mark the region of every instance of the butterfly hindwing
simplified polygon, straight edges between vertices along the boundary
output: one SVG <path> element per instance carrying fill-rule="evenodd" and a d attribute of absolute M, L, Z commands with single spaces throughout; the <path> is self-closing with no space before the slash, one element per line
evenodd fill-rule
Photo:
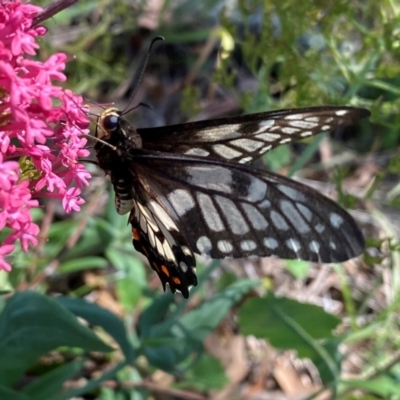
<path fill-rule="evenodd" d="M 155 200 L 142 204 L 135 199 L 134 205 L 129 217 L 129 221 L 132 227 L 132 238 L 135 249 L 146 256 L 152 269 L 157 273 L 163 285 L 164 291 L 166 288 L 166 283 L 168 283 L 172 292 L 179 290 L 186 299 L 189 294 L 189 287 L 197 285 L 197 278 L 195 272 L 195 259 L 193 253 L 187 245 L 185 239 L 180 233 L 178 227 Z"/>
<path fill-rule="evenodd" d="M 204 253 L 214 258 L 257 256 L 261 257 L 274 255 L 286 259 L 300 259 L 318 262 L 340 262 L 357 256 L 363 251 L 364 239 L 358 227 L 348 213 L 335 203 L 314 190 L 292 180 L 276 174 L 221 160 L 210 160 L 201 158 L 166 154 L 149 154 L 136 157 L 132 162 L 132 166 L 146 181 L 146 185 L 156 192 L 165 209 L 177 220 L 190 247 L 197 253 Z"/>

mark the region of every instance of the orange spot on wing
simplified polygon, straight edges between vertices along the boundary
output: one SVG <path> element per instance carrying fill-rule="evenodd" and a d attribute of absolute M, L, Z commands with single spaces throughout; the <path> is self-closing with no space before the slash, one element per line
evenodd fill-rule
<path fill-rule="evenodd" d="M 132 228 L 132 238 L 137 241 L 141 240 L 140 239 L 140 236 L 139 232 L 137 228 Z"/>
<path fill-rule="evenodd" d="M 167 267 L 164 265 L 162 265 L 161 268 L 162 272 L 168 277 L 170 276 L 170 274 Z"/>
<path fill-rule="evenodd" d="M 181 280 L 177 277 L 173 277 L 173 280 L 175 284 L 180 285 L 181 284 Z"/>

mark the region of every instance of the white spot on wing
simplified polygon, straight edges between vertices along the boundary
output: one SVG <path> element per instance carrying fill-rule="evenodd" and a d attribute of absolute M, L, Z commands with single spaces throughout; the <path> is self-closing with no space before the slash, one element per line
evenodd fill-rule
<path fill-rule="evenodd" d="M 334 111 L 336 112 L 334 113 L 338 116 L 341 116 L 346 115 L 349 111 L 345 109 L 341 110 Z"/>
<path fill-rule="evenodd" d="M 202 236 L 197 240 L 196 245 L 197 248 L 200 253 L 209 254 L 212 249 L 212 244 L 209 238 L 205 236 Z"/>
<path fill-rule="evenodd" d="M 298 203 L 297 202 L 297 207 L 301 213 L 308 222 L 310 222 L 312 218 L 312 213 L 310 209 L 302 204 Z"/>
<path fill-rule="evenodd" d="M 284 118 L 288 120 L 297 120 L 304 119 L 304 114 L 299 114 L 299 113 L 297 114 L 290 114 L 285 116 Z"/>
<path fill-rule="evenodd" d="M 188 268 L 187 264 L 182 261 L 181 261 L 179 265 L 181 269 L 184 273 L 188 271 L 189 268 Z"/>
<path fill-rule="evenodd" d="M 281 139 L 279 142 L 280 144 L 284 144 L 290 142 L 291 142 L 292 139 L 290 138 L 283 138 L 285 139 Z"/>
<path fill-rule="evenodd" d="M 136 203 L 136 207 L 138 211 L 138 217 L 140 220 L 141 221 L 141 218 L 145 217 L 148 225 L 150 225 L 151 229 L 153 229 L 154 232 L 158 232 L 159 230 L 155 220 L 154 219 L 147 208 L 141 204 L 140 203 Z M 141 214 L 139 216 L 139 212 L 140 210 Z M 140 223 L 141 226 L 141 222 Z"/>
<path fill-rule="evenodd" d="M 259 154 L 263 154 L 270 150 L 272 147 L 272 145 L 268 145 L 266 146 L 259 151 Z"/>
<path fill-rule="evenodd" d="M 231 141 L 231 144 L 244 149 L 248 151 L 249 152 L 253 152 L 264 146 L 264 143 L 260 141 L 253 140 L 245 138 L 240 138 L 242 139 L 238 139 Z"/>
<path fill-rule="evenodd" d="M 210 154 L 209 151 L 206 150 L 201 148 L 192 148 L 185 152 L 186 156 L 187 155 L 204 156 L 205 157 L 209 155 Z"/>
<path fill-rule="evenodd" d="M 164 240 L 163 245 L 163 247 L 166 258 L 167 259 L 175 263 L 176 263 L 176 260 L 173 252 L 167 241 L 168 240 Z"/>
<path fill-rule="evenodd" d="M 215 199 L 220 207 L 222 212 L 223 213 L 231 231 L 235 234 L 242 235 L 249 231 L 249 227 L 239 210 L 234 203 L 230 200 L 220 196 L 215 196 Z"/>
<path fill-rule="evenodd" d="M 159 238 L 155 237 L 156 244 L 156 248 L 159 254 L 164 258 L 166 258 L 165 255 L 164 251 L 163 246 Z"/>
<path fill-rule="evenodd" d="M 260 201 L 265 198 L 267 191 L 267 184 L 263 181 L 262 180 L 252 176 L 250 184 L 247 189 L 247 194 L 246 198 L 251 202 L 256 202 Z"/>
<path fill-rule="evenodd" d="M 184 254 L 187 255 L 191 256 L 192 254 L 191 250 L 186 246 L 181 246 L 181 249 Z"/>
<path fill-rule="evenodd" d="M 244 251 L 251 251 L 255 249 L 256 249 L 257 245 L 256 244 L 253 240 L 243 240 L 242 242 L 241 240 L 240 246 L 243 252 Z"/>
<path fill-rule="evenodd" d="M 294 120 L 289 122 L 290 126 L 299 128 L 304 129 L 312 129 L 317 127 L 318 125 L 317 123 L 301 120 Z"/>
<path fill-rule="evenodd" d="M 277 188 L 288 197 L 293 200 L 296 201 L 301 201 L 305 202 L 306 200 L 304 194 L 298 190 L 295 189 L 291 187 L 282 184 L 278 184 L 280 185 L 277 185 Z"/>
<path fill-rule="evenodd" d="M 330 222 L 335 228 L 339 228 L 343 223 L 344 221 L 342 217 L 336 213 L 331 213 L 329 219 L 330 217 Z"/>
<path fill-rule="evenodd" d="M 313 252 L 318 254 L 320 249 L 320 243 L 314 240 L 309 243 L 309 249 Z"/>
<path fill-rule="evenodd" d="M 263 200 L 260 204 L 259 202 L 258 206 L 263 209 L 268 208 L 272 207 L 271 206 L 271 202 L 268 200 L 267 199 Z"/>
<path fill-rule="evenodd" d="M 215 152 L 222 157 L 227 159 L 231 159 L 239 157 L 243 154 L 242 153 L 227 146 L 222 144 L 216 144 L 212 146 L 212 147 Z"/>
<path fill-rule="evenodd" d="M 152 212 L 154 216 L 160 220 L 167 230 L 171 230 L 172 229 L 177 231 L 178 229 L 176 225 L 172 219 L 168 214 L 158 203 L 154 201 L 150 201 L 149 204 L 149 208 Z"/>
<path fill-rule="evenodd" d="M 270 214 L 271 219 L 275 227 L 280 230 L 284 230 L 285 231 L 289 229 L 289 227 L 286 222 L 282 215 L 274 210 L 272 210 Z"/>
<path fill-rule="evenodd" d="M 322 233 L 325 229 L 325 226 L 319 223 L 319 225 L 318 223 L 315 227 L 315 229 L 318 233 Z"/>
<path fill-rule="evenodd" d="M 292 250 L 297 254 L 298 250 L 302 249 L 301 248 L 301 246 L 297 239 L 291 238 L 290 240 L 289 238 L 286 242 L 287 247 Z"/>
<path fill-rule="evenodd" d="M 268 223 L 262 214 L 253 206 L 249 204 L 243 202 L 242 206 L 247 218 L 251 224 L 254 229 L 259 230 L 263 230 L 267 228 L 268 227 Z"/>
<path fill-rule="evenodd" d="M 197 197 L 204 220 L 207 225 L 212 231 L 219 232 L 223 231 L 225 228 L 223 223 L 218 212 L 215 207 L 210 196 L 204 194 L 198 193 Z"/>
<path fill-rule="evenodd" d="M 232 190 L 231 191 L 232 181 L 232 172 L 227 168 L 219 166 L 211 166 L 207 165 L 204 166 L 187 167 L 188 180 L 190 184 L 208 189 L 215 190 L 224 192 L 230 194 Z"/>
<path fill-rule="evenodd" d="M 248 156 L 250 157 L 245 157 L 240 160 L 239 159 L 239 163 L 243 164 L 250 163 L 248 162 L 252 161 L 252 157 Z"/>
<path fill-rule="evenodd" d="M 148 232 L 148 236 L 150 243 L 150 244 L 154 249 L 155 247 L 155 237 L 154 233 L 152 229 L 151 228 Z"/>
<path fill-rule="evenodd" d="M 269 237 L 268 238 L 264 238 L 263 242 L 266 247 L 272 250 L 276 249 L 278 247 L 278 243 L 276 239 Z"/>
<path fill-rule="evenodd" d="M 284 127 L 280 130 L 284 133 L 287 134 L 293 134 L 299 132 L 299 129 L 291 127 Z"/>
<path fill-rule="evenodd" d="M 168 193 L 168 198 L 173 207 L 178 215 L 181 216 L 185 214 L 192 209 L 195 205 L 195 203 L 191 194 L 187 191 L 183 189 L 177 189 L 169 194 Z"/>
<path fill-rule="evenodd" d="M 219 240 L 217 244 L 218 249 L 222 252 L 225 253 L 231 253 L 233 249 L 233 247 L 231 243 L 229 241 L 225 240 Z"/>
<path fill-rule="evenodd" d="M 255 137 L 264 141 L 271 142 L 275 141 L 281 137 L 281 135 L 279 134 L 272 133 L 268 132 L 264 132 L 266 133 L 259 134 Z"/>
<path fill-rule="evenodd" d="M 243 126 L 240 124 L 229 124 L 225 125 L 219 126 L 217 129 L 213 127 L 209 128 L 201 129 L 197 132 L 195 136 L 197 141 L 206 142 L 215 141 L 217 137 L 219 141 L 220 140 L 232 139 L 237 138 L 241 136 L 240 130 Z"/>
<path fill-rule="evenodd" d="M 293 225 L 296 230 L 300 233 L 306 233 L 310 232 L 310 228 L 309 226 L 296 209 L 292 203 L 286 200 L 282 200 L 281 202 L 280 200 L 280 207 L 282 211 L 282 212 L 285 216 Z"/>
<path fill-rule="evenodd" d="M 265 131 L 267 129 L 271 127 L 275 124 L 275 120 L 271 119 L 272 120 L 265 120 L 260 122 L 259 124 L 259 128 L 254 133 L 254 135 L 256 135 L 260 133 Z"/>
<path fill-rule="evenodd" d="M 311 116 L 303 119 L 306 121 L 315 122 L 319 122 L 319 120 L 320 118 L 316 116 Z"/>

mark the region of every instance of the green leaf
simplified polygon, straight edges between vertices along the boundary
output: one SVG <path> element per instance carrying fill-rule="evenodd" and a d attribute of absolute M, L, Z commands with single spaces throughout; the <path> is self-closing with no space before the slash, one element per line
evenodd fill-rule
<path fill-rule="evenodd" d="M 256 281 L 244 280 L 233 284 L 224 291 L 206 301 L 198 308 L 181 317 L 176 314 L 171 314 L 167 319 L 160 323 L 156 324 L 152 324 L 155 320 L 153 315 L 146 315 L 146 336 L 143 341 L 143 352 L 153 366 L 163 369 L 170 372 L 176 370 L 178 364 L 188 357 L 192 352 L 201 350 L 204 338 L 217 326 L 235 304 L 252 288 L 260 283 Z M 153 309 L 158 312 L 157 317 L 161 316 L 166 310 L 166 306 L 159 305 Z"/>
<path fill-rule="evenodd" d="M 0 385 L 0 399 L 4 399 L 21 400 L 31 400 L 31 397 L 13 390 L 8 387 L 1 384 Z"/>
<path fill-rule="evenodd" d="M 226 375 L 223 367 L 219 359 L 213 357 L 207 354 L 203 354 L 193 365 L 193 367 L 188 370 L 185 376 L 185 382 L 177 386 L 182 387 L 188 387 L 193 388 L 199 391 L 206 391 L 210 389 L 221 389 L 228 383 L 228 379 Z"/>
<path fill-rule="evenodd" d="M 185 315 L 180 319 L 180 323 L 173 327 L 173 331 L 176 336 L 184 338 L 189 331 L 192 339 L 202 342 L 208 335 L 222 320 L 233 306 L 247 293 L 253 288 L 259 284 L 259 281 L 249 280 L 242 280 L 230 285 L 227 289 L 201 304 L 199 307 Z"/>
<path fill-rule="evenodd" d="M 68 346 L 84 348 L 89 351 L 108 351 L 112 349 L 104 343 L 88 328 L 79 323 L 75 316 L 58 304 L 55 300 L 34 292 L 28 291 L 17 293 L 8 301 L 0 318 L 0 383 L 12 384 L 16 382 L 29 367 L 34 364 L 39 357 L 51 350 L 61 346 Z"/>
<path fill-rule="evenodd" d="M 141 315 L 138 322 L 138 331 L 142 339 L 153 336 L 151 332 L 154 326 L 160 323 L 165 320 L 166 315 L 167 315 L 171 305 L 174 301 L 174 295 L 171 293 L 166 293 L 160 296 L 159 296 L 152 302 L 150 306 L 145 309 Z"/>
<path fill-rule="evenodd" d="M 265 298 L 249 299 L 239 311 L 239 325 L 244 335 L 253 335 L 257 337 L 267 339 L 274 347 L 282 349 L 295 349 L 300 358 L 309 358 L 316 361 L 326 381 L 337 379 L 340 366 L 336 352 L 333 357 L 319 341 L 321 339 L 334 339 L 332 332 L 341 321 L 337 318 L 327 313 L 317 306 L 302 303 L 286 298 L 277 298 L 270 292 Z"/>
<path fill-rule="evenodd" d="M 144 276 L 145 276 L 143 264 L 138 260 L 134 258 L 134 250 L 132 244 L 128 242 L 129 248 L 128 248 L 130 253 L 121 252 L 120 249 L 108 247 L 105 253 L 107 258 L 111 264 L 117 269 L 123 271 L 127 271 L 131 268 L 134 268 L 142 272 L 139 272 L 139 281 L 143 282 L 145 281 Z"/>
<path fill-rule="evenodd" d="M 76 299 L 62 296 L 57 298 L 57 302 L 74 314 L 86 320 L 91 324 L 102 327 L 119 345 L 126 358 L 127 362 L 132 362 L 136 356 L 133 348 L 127 338 L 125 328 L 121 320 L 117 316 L 106 309 L 92 303 L 89 303 L 81 299 Z"/>
<path fill-rule="evenodd" d="M 322 309 L 314 305 L 301 303 L 291 299 L 285 298 L 276 298 L 272 293 L 268 293 L 267 297 L 251 299 L 246 302 L 239 312 L 239 323 L 244 334 L 251 334 L 261 338 L 268 339 L 276 348 L 297 348 L 301 357 L 309 357 L 307 340 L 311 337 L 313 339 L 320 339 L 333 338 L 332 334 L 332 330 L 336 328 L 340 321 L 337 317 L 327 313 Z M 299 347 L 290 347 L 297 344 Z M 301 347 L 304 342 L 305 348 Z"/>
<path fill-rule="evenodd" d="M 108 266 L 108 262 L 104 258 L 92 256 L 92 257 L 75 258 L 69 261 L 64 262 L 58 267 L 57 272 L 60 273 L 67 273 L 85 270 L 95 268 L 104 268 Z"/>
<path fill-rule="evenodd" d="M 394 395 L 398 395 L 400 392 L 400 383 L 388 376 L 381 376 L 376 378 L 367 380 L 346 380 L 341 382 L 352 388 L 368 391 L 375 394 L 387 399 Z"/>
<path fill-rule="evenodd" d="M 194 345 L 189 341 L 191 340 L 183 341 L 178 339 L 170 336 L 171 337 L 147 339 L 143 344 L 143 353 L 152 367 L 161 369 L 169 373 L 173 373 L 177 372 L 179 363 L 188 357 L 191 352 L 195 350 Z"/>
<path fill-rule="evenodd" d="M 314 364 L 318 370 L 322 381 L 330 386 L 332 390 L 336 393 L 338 389 L 340 375 L 343 356 L 339 349 L 340 344 L 342 343 L 340 339 L 334 337 L 334 339 L 322 342 L 321 347 L 326 351 L 319 351 L 319 347 L 310 359 Z"/>
<path fill-rule="evenodd" d="M 134 311 L 134 307 L 136 306 L 142 295 L 143 290 L 143 286 L 145 286 L 145 282 L 140 282 L 140 279 L 137 279 L 137 275 L 134 274 L 130 271 L 126 271 L 128 275 L 124 277 L 116 282 L 116 286 L 119 300 L 124 309 L 129 313 Z"/>
<path fill-rule="evenodd" d="M 63 253 L 63 260 L 79 258 L 87 256 L 91 256 L 102 253 L 107 246 L 111 241 L 111 237 L 110 233 L 100 222 L 100 220 L 92 219 L 85 228 L 78 242 L 74 246 Z"/>
<path fill-rule="evenodd" d="M 82 369 L 84 363 L 83 359 L 78 361 L 74 361 L 59 367 L 39 377 L 32 383 L 26 386 L 22 391 L 22 392 L 30 395 L 30 400 L 40 400 L 44 399 L 51 400 L 53 395 L 61 391 L 64 383 L 76 374 Z"/>

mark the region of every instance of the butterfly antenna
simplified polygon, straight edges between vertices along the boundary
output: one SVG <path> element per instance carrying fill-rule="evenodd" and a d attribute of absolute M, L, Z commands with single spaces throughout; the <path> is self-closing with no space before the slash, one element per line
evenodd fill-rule
<path fill-rule="evenodd" d="M 88 138 L 101 143 L 106 146 L 110 147 L 112 150 L 117 151 L 116 147 L 103 140 L 91 135 L 84 132 L 76 125 L 74 125 L 81 133 L 84 136 Z M 81 110 L 82 114 L 94 116 L 98 118 L 100 117 L 100 115 L 95 113 L 89 112 L 91 111 L 84 112 L 81 107 L 77 108 Z M 67 112 L 65 110 L 64 112 L 68 121 L 72 124 L 72 122 L 69 117 Z M 104 131 L 104 130 L 101 126 L 96 123 L 96 128 L 100 129 Z M 78 106 L 78 104 L 70 97 L 71 101 L 75 103 Z"/>
<path fill-rule="evenodd" d="M 137 93 L 139 87 L 145 70 L 148 63 L 149 57 L 151 53 L 153 47 L 156 42 L 165 40 L 163 36 L 158 36 L 153 39 L 152 40 L 145 58 L 145 60 L 138 79 L 137 84 L 134 90 L 129 99 L 127 107 L 121 112 L 121 115 L 126 114 L 129 107 L 132 101 Z"/>
<path fill-rule="evenodd" d="M 117 147 L 116 147 L 105 141 L 101 139 L 91 135 L 85 134 L 83 135 L 87 136 L 90 139 L 100 143 L 110 148 L 114 151 L 117 151 Z M 101 127 L 100 129 L 102 129 Z"/>

